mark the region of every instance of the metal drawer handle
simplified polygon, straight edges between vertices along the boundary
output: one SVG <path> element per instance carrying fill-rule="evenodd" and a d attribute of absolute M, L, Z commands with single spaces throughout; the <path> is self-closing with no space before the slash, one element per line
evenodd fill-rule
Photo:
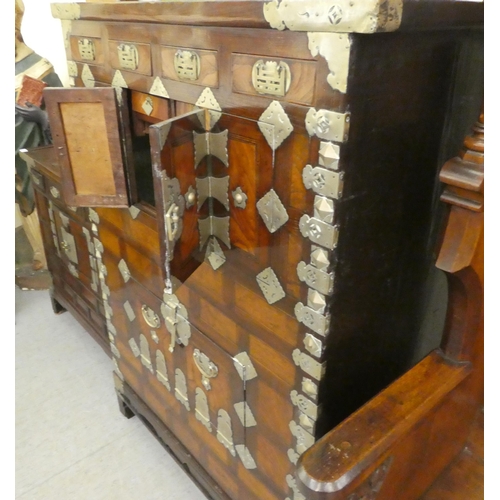
<path fill-rule="evenodd" d="M 199 349 L 195 348 L 193 354 L 193 356 L 196 366 L 202 375 L 202 383 L 206 390 L 211 390 L 210 378 L 215 378 L 218 374 L 218 367 L 204 354 L 199 351 Z"/>
<path fill-rule="evenodd" d="M 179 208 L 174 202 L 169 208 L 165 216 L 166 223 L 167 227 L 167 232 L 169 241 L 174 241 L 177 232 L 179 227 L 179 214 L 178 216 Z"/>
<path fill-rule="evenodd" d="M 152 328 L 159 328 L 161 323 L 159 317 L 151 308 L 146 305 L 142 305 L 141 309 L 143 317 L 147 324 Z"/>

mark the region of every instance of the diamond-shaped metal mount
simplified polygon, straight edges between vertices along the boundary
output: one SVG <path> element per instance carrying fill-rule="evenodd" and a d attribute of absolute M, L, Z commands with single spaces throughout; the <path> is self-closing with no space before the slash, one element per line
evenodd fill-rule
<path fill-rule="evenodd" d="M 284 206 L 275 191 L 272 189 L 258 201 L 256 205 L 260 215 L 265 223 L 268 230 L 272 233 L 276 232 L 281 227 L 290 219 Z"/>
<path fill-rule="evenodd" d="M 88 65 L 89 64 L 85 64 L 82 70 L 81 77 L 85 87 L 87 88 L 91 88 L 95 87 L 95 79 Z"/>
<path fill-rule="evenodd" d="M 215 271 L 224 264 L 226 260 L 226 258 L 216 238 L 215 237 L 211 237 L 207 246 L 206 255 L 206 259 Z"/>
<path fill-rule="evenodd" d="M 334 207 L 333 201 L 325 197 L 320 196 L 316 196 L 314 202 L 314 217 L 319 219 L 327 223 L 333 223 Z"/>
<path fill-rule="evenodd" d="M 282 143 L 293 131 L 293 127 L 291 122 L 284 109 L 278 101 L 273 101 L 263 113 L 259 119 L 258 125 L 261 131 L 269 145 L 275 151 Z"/>
<path fill-rule="evenodd" d="M 280 300 L 285 297 L 285 293 L 275 273 L 270 266 L 256 276 L 257 282 L 265 297 L 268 303 L 272 304 Z"/>

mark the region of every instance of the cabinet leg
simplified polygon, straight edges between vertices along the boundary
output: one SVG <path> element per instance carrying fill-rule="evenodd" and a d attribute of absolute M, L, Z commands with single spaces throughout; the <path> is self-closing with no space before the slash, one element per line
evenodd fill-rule
<path fill-rule="evenodd" d="M 56 300 L 52 294 L 51 295 L 51 300 L 52 308 L 55 314 L 61 314 L 67 310 Z"/>
<path fill-rule="evenodd" d="M 127 404 L 117 392 L 117 397 L 119 409 L 123 416 L 124 415 L 128 420 L 136 415 L 134 413 Z"/>

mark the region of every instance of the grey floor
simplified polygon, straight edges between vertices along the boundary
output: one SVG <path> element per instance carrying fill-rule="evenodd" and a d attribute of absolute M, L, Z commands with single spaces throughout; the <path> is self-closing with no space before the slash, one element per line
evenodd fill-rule
<path fill-rule="evenodd" d="M 15 286 L 15 408 L 16 412 L 15 461 L 15 498 L 25 500 L 207 500 L 196 486 L 137 418 L 127 419 L 119 412 L 113 387 L 111 361 L 96 343 L 68 312 L 57 316 L 52 311 L 48 291 L 24 291 Z"/>

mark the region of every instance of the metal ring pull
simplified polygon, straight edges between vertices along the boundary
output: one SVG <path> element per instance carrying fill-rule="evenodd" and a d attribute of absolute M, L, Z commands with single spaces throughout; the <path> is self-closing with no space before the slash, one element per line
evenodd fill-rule
<path fill-rule="evenodd" d="M 152 328 L 159 328 L 161 324 L 159 316 L 149 307 L 146 305 L 142 305 L 141 309 L 143 317 L 147 324 Z"/>
<path fill-rule="evenodd" d="M 211 390 L 210 378 L 215 378 L 218 374 L 218 368 L 206 355 L 202 353 L 195 347 L 193 354 L 193 356 L 196 366 L 202 375 L 202 383 L 206 390 Z"/>

